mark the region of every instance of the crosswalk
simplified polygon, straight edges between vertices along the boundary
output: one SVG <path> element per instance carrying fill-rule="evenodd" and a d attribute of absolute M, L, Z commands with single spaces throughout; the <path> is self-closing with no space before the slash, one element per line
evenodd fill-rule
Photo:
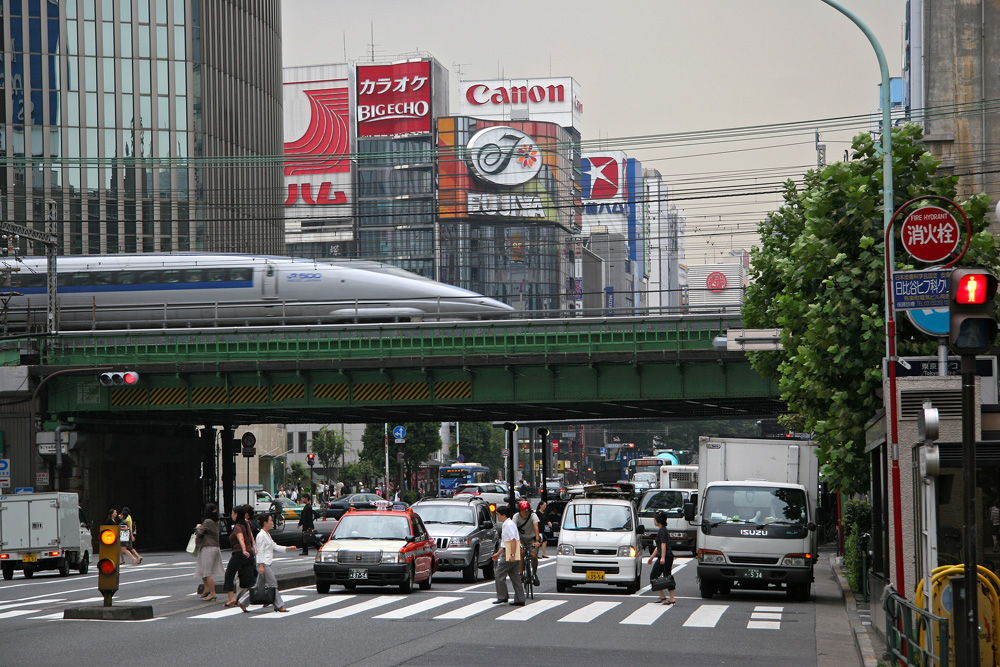
<path fill-rule="evenodd" d="M 485 597 L 480 593 L 455 591 L 438 594 L 419 594 L 408 596 L 389 594 L 372 596 L 360 594 L 318 595 L 307 589 L 295 589 L 281 594 L 289 613 L 273 613 L 270 609 L 252 608 L 249 618 L 275 624 L 298 617 L 329 621 L 360 617 L 380 621 L 397 621 L 411 619 L 442 621 L 462 621 L 489 613 L 497 621 L 518 622 L 541 620 L 580 625 L 599 623 L 627 626 L 652 626 L 657 623 L 668 622 L 685 630 L 696 631 L 716 628 L 722 623 L 736 623 L 748 630 L 779 631 L 786 614 L 784 606 L 708 603 L 689 599 L 680 599 L 672 606 L 659 604 L 644 596 L 596 601 L 589 597 L 568 595 L 557 596 L 541 595 L 520 608 L 494 604 L 492 595 Z M 75 600 L 53 597 L 39 597 L 38 599 L 0 604 L 0 629 L 6 619 L 54 621 L 63 619 L 61 608 L 69 604 L 94 603 L 102 598 Z M 196 622 L 215 621 L 244 614 L 241 609 L 213 606 L 182 614 L 181 618 Z M 167 596 L 148 596 L 124 601 L 130 603 L 147 603 L 162 600 Z"/>

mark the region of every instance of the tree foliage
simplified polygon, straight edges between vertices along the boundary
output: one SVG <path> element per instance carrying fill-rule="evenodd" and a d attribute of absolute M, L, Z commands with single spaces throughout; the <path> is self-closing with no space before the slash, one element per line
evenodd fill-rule
<path fill-rule="evenodd" d="M 322 426 L 310 443 L 310 449 L 318 458 L 327 475 L 331 474 L 332 470 L 337 467 L 345 451 L 346 442 L 342 435 L 328 426 Z"/>
<path fill-rule="evenodd" d="M 776 379 L 792 414 L 784 420 L 795 429 L 815 434 L 822 471 L 831 488 L 850 492 L 867 488 L 868 468 L 864 451 L 866 422 L 881 408 L 882 362 L 886 349 L 884 312 L 885 282 L 882 200 L 882 160 L 873 137 L 865 132 L 852 141 L 852 161 L 835 163 L 807 173 L 800 189 L 791 182 L 784 184 L 784 204 L 760 225 L 761 247 L 751 250 L 751 280 L 743 313 L 748 328 L 781 327 L 784 351 L 749 354 L 752 365 L 764 376 Z M 893 183 L 895 208 L 918 196 L 939 195 L 955 200 L 957 177 L 936 175 L 939 162 L 920 145 L 921 129 L 913 124 L 893 129 Z M 992 236 L 985 230 L 989 199 L 983 194 L 961 203 L 971 221 L 973 236 L 963 265 L 998 268 L 997 249 Z M 916 330 L 905 317 L 896 317 L 898 355 L 934 355 L 937 342 Z M 895 270 L 924 267 L 905 252 L 897 236 Z"/>
<path fill-rule="evenodd" d="M 308 470 L 304 464 L 298 461 L 293 461 L 290 465 L 287 474 L 288 483 L 292 486 L 297 486 L 306 483 L 309 478 L 309 474 Z"/>
<path fill-rule="evenodd" d="M 442 444 L 439 431 L 440 423 L 434 422 L 402 423 L 407 432 L 405 445 L 397 446 L 390 434 L 389 449 L 389 471 L 391 480 L 397 473 L 396 453 L 401 446 L 404 455 L 404 461 L 411 470 L 416 470 L 419 465 L 429 459 L 432 454 L 440 450 Z M 384 471 L 385 465 L 384 436 L 384 424 L 368 424 L 362 437 L 362 449 L 359 453 L 359 459 L 369 461 L 377 470 Z"/>
<path fill-rule="evenodd" d="M 503 464 L 502 451 L 504 447 L 504 429 L 494 428 L 490 422 L 460 422 L 459 427 L 459 451 L 456 452 L 454 443 L 451 448 L 450 455 L 456 458 L 459 452 L 467 462 L 473 462 L 480 463 L 494 471 L 499 471 Z"/>

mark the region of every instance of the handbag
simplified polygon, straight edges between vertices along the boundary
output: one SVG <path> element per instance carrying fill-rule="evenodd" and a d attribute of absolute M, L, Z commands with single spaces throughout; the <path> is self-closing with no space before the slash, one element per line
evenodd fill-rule
<path fill-rule="evenodd" d="M 256 605 L 270 605 L 274 604 L 275 598 L 276 588 L 271 586 L 267 586 L 264 574 L 258 574 L 257 580 L 253 587 L 249 589 L 249 604 Z"/>
<path fill-rule="evenodd" d="M 186 549 L 187 553 L 197 556 L 199 550 L 197 543 L 197 534 L 195 530 L 191 535 L 187 544 Z"/>
<path fill-rule="evenodd" d="M 673 575 L 670 575 L 662 575 L 655 578 L 651 581 L 651 590 L 655 591 L 666 590 L 675 590 L 675 581 Z"/>

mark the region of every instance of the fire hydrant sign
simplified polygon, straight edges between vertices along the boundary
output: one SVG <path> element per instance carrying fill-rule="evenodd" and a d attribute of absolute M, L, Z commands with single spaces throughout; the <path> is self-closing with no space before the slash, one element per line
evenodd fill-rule
<path fill-rule="evenodd" d="M 928 263 L 938 262 L 945 259 L 955 251 L 958 246 L 961 236 L 958 221 L 947 211 L 937 206 L 928 206 L 912 212 L 904 221 L 901 228 L 902 243 L 907 252 L 917 260 Z"/>
<path fill-rule="evenodd" d="M 949 304 L 949 277 L 951 273 L 951 269 L 930 269 L 919 271 L 902 271 L 893 273 L 893 307 L 895 311 L 912 310 L 923 310 L 941 308 L 947 308 Z"/>

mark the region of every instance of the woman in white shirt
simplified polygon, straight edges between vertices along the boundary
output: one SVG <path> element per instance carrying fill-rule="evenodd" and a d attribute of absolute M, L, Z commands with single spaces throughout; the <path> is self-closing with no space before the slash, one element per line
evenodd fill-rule
<path fill-rule="evenodd" d="M 287 608 L 283 604 L 271 565 L 274 557 L 274 551 L 294 551 L 298 547 L 277 545 L 269 534 L 275 524 L 273 514 L 267 513 L 260 518 L 261 530 L 256 539 L 256 560 L 259 573 L 264 576 L 266 585 L 275 589 L 275 595 L 273 607 L 276 612 L 288 612 Z M 246 603 L 240 603 L 240 607 L 244 612 L 248 611 Z"/>

